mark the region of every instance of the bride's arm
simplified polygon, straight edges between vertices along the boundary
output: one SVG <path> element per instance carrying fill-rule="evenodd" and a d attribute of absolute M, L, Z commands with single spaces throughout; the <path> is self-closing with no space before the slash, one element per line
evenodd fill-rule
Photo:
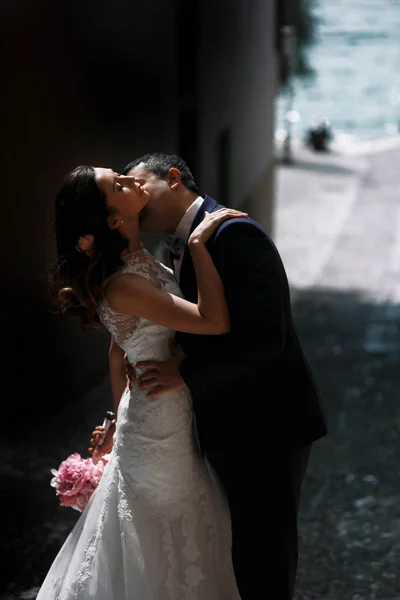
<path fill-rule="evenodd" d="M 126 368 L 124 360 L 125 352 L 117 345 L 113 339 L 111 339 L 111 343 L 109 351 L 109 372 L 115 413 L 117 413 L 120 400 L 127 386 Z"/>
<path fill-rule="evenodd" d="M 228 209 L 222 209 L 206 216 L 190 237 L 188 245 L 191 253 L 196 274 L 198 289 L 198 303 L 194 304 L 176 296 L 158 289 L 141 276 L 130 274 L 123 274 L 112 279 L 105 290 L 106 301 L 118 313 L 141 317 L 174 330 L 188 333 L 214 335 L 226 333 L 230 330 L 230 321 L 228 308 L 221 279 L 206 246 L 206 242 L 223 221 L 236 217 L 243 217 L 245 213 Z"/>
<path fill-rule="evenodd" d="M 125 352 L 111 339 L 109 354 L 109 373 L 115 414 L 117 413 L 120 400 L 127 386 L 127 380 L 124 360 Z M 101 442 L 96 451 L 96 457 L 99 458 L 111 451 L 113 443 L 113 437 L 115 429 L 115 420 L 105 436 L 104 435 L 104 426 L 97 426 L 92 433 L 92 437 L 90 441 L 91 445 L 88 449 L 89 453 L 93 455 L 95 447 Z"/>

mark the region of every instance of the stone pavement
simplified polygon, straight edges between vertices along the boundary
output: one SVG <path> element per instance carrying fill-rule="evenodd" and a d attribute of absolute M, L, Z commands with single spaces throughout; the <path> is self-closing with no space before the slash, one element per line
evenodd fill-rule
<path fill-rule="evenodd" d="M 384 144 L 365 146 L 352 154 L 316 155 L 297 147 L 295 166 L 277 166 L 277 204 L 274 236 L 286 265 L 292 289 L 295 318 L 302 341 L 319 383 L 329 419 L 329 435 L 315 445 L 305 482 L 300 515 L 300 561 L 296 600 L 400 600 L 400 406 L 398 401 L 400 382 L 399 358 L 400 296 L 400 144 L 393 142 L 390 148 Z M 85 439 L 97 411 L 99 420 L 108 398 L 107 383 L 102 383 L 81 405 L 81 413 L 73 420 L 67 418 L 68 406 L 51 424 L 47 423 L 17 448 L 1 449 L 4 467 L 1 476 L 3 491 L 12 490 L 15 495 L 8 500 L 14 516 L 2 525 L 2 550 L 9 553 L 10 563 L 1 576 L 10 582 L 1 599 L 6 600 L 34 599 L 36 590 L 57 550 L 78 516 L 74 511 L 58 507 L 49 484 L 51 467 L 56 467 L 72 448 L 85 453 Z M 6 546 L 11 538 L 14 547 Z"/>
<path fill-rule="evenodd" d="M 319 383 L 328 415 L 329 435 L 315 445 L 305 483 L 300 516 L 300 560 L 296 600 L 399 600 L 400 596 L 400 409 L 399 401 L 400 372 L 398 367 L 400 356 L 400 143 L 385 149 L 372 145 L 354 155 L 316 155 L 297 147 L 295 166 L 277 166 L 277 205 L 274 236 L 286 265 L 293 292 L 295 319 L 306 351 Z"/>
<path fill-rule="evenodd" d="M 342 290 L 347 289 L 358 290 L 380 300 L 400 301 L 400 205 L 399 201 L 400 175 L 399 171 L 400 143 L 398 138 L 396 148 L 392 139 L 387 151 L 383 148 L 374 153 L 374 146 L 368 145 L 369 155 L 362 151 L 362 145 L 357 156 L 342 154 L 315 154 L 297 146 L 295 166 L 289 167 L 279 165 L 277 169 L 276 208 L 274 237 L 280 249 L 293 289 L 309 289 L 315 286 Z"/>

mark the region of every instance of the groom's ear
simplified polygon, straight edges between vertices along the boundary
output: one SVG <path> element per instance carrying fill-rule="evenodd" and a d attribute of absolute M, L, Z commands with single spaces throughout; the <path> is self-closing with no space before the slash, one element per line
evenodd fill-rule
<path fill-rule="evenodd" d="M 171 190 L 176 190 L 179 185 L 181 181 L 181 172 L 176 168 L 171 168 L 168 173 L 167 180 Z"/>

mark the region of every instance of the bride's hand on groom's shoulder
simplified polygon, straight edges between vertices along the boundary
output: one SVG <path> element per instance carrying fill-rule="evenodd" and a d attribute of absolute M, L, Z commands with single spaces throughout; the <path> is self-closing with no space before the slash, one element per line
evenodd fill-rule
<path fill-rule="evenodd" d="M 211 236 L 223 222 L 229 219 L 244 217 L 248 217 L 247 213 L 233 209 L 227 208 L 222 208 L 212 213 L 205 212 L 205 217 L 194 230 L 190 236 L 188 242 L 190 246 L 192 246 L 199 242 L 206 243 Z"/>
<path fill-rule="evenodd" d="M 184 351 L 171 339 L 170 342 L 171 358 L 165 361 L 142 361 L 137 363 L 136 367 L 141 370 L 145 370 L 144 374 L 137 378 L 137 383 L 140 390 L 147 390 L 147 397 L 154 398 L 168 392 L 177 391 L 187 387 L 180 374 L 180 364 L 185 357 Z"/>

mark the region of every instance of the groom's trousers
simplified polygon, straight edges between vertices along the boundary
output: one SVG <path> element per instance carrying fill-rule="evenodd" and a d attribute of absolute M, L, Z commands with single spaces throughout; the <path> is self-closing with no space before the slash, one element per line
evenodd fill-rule
<path fill-rule="evenodd" d="M 208 457 L 225 486 L 231 514 L 232 526 L 232 555 L 237 583 L 242 600 L 267 600 L 272 597 L 276 600 L 289 600 L 293 598 L 298 559 L 298 536 L 297 525 L 301 488 L 310 455 L 311 446 L 304 446 L 289 450 L 274 444 L 251 460 L 245 452 L 230 453 L 228 461 L 217 454 Z"/>

